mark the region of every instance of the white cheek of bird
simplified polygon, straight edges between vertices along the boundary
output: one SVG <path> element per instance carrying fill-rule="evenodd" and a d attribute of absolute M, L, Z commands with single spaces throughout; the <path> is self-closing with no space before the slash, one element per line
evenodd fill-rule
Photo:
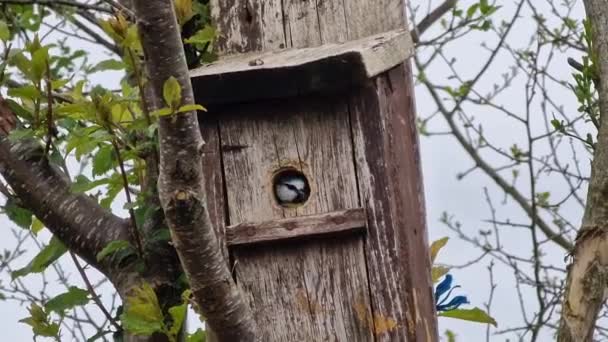
<path fill-rule="evenodd" d="M 282 205 L 291 205 L 304 203 L 308 198 L 310 193 L 310 189 L 307 181 L 304 175 L 299 173 L 290 173 L 282 175 L 280 173 L 275 180 L 274 190 L 277 201 Z"/>

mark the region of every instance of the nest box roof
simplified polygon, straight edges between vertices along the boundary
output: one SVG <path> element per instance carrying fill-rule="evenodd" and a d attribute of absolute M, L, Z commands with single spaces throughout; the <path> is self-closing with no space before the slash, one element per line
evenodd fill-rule
<path fill-rule="evenodd" d="M 327 44 L 316 47 L 284 50 L 268 52 L 227 56 L 216 62 L 191 70 L 191 77 L 197 102 L 207 104 L 244 102 L 301 95 L 317 92 L 332 92 L 359 85 L 403 62 L 413 54 L 414 48 L 409 32 L 404 29 L 386 32 L 358 40 L 335 44 Z"/>

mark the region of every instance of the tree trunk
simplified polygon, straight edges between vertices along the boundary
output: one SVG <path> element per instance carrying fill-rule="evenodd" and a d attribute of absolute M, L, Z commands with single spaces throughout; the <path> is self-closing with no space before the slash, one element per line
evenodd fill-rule
<path fill-rule="evenodd" d="M 608 274 L 608 205 L 608 124 L 604 123 L 604 117 L 608 115 L 608 0 L 585 0 L 584 4 L 593 31 L 592 36 L 594 51 L 597 57 L 599 75 L 600 125 L 591 173 L 591 179 L 589 184 L 586 207 L 581 227 L 577 237 L 575 246 L 572 252 L 573 262 L 569 267 L 558 338 L 559 342 L 573 342 L 592 341 L 595 323 L 606 297 Z"/>
<path fill-rule="evenodd" d="M 217 334 L 219 341 L 255 341 L 255 323 L 251 311 L 233 280 L 224 258 L 208 214 L 204 190 L 201 149 L 204 143 L 201 136 L 196 111 L 161 117 L 159 122 L 160 154 L 159 196 L 165 213 L 166 220 L 171 230 L 173 242 L 189 280 L 195 300 L 210 327 Z M 150 81 L 155 92 L 158 106 L 163 96 L 163 86 L 170 77 L 177 79 L 181 87 L 181 105 L 194 104 L 194 99 L 182 43 L 172 1 L 168 0 L 137 0 L 133 2 L 145 54 Z"/>

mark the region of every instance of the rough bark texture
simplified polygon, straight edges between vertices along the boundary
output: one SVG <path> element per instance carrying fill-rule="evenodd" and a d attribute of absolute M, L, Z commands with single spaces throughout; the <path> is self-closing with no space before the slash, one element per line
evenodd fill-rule
<path fill-rule="evenodd" d="M 125 220 L 111 214 L 99 206 L 95 201 L 84 194 L 76 194 L 71 192 L 69 182 L 66 177 L 44 157 L 44 147 L 31 140 L 21 141 L 11 144 L 7 138 L 0 138 L 0 171 L 8 183 L 27 208 L 31 209 L 34 213 L 62 242 L 92 265 L 98 265 L 95 256 L 100 251 L 110 242 L 116 240 L 130 240 L 127 231 L 129 223 Z"/>
<path fill-rule="evenodd" d="M 598 58 L 598 67 L 600 79 L 599 92 L 601 120 L 591 173 L 586 206 L 581 228 L 578 234 L 573 252 L 573 262 L 569 268 L 568 277 L 562 312 L 558 341 L 563 342 L 573 342 L 592 341 L 595 323 L 599 312 L 606 298 L 608 279 L 608 124 L 605 117 L 608 116 L 608 0 L 585 0 L 584 4 L 593 32 L 593 40 Z"/>
<path fill-rule="evenodd" d="M 14 114 L 0 96 L 0 172 L 19 200 L 21 205 L 32 211 L 45 225 L 58 238 L 71 250 L 108 277 L 123 299 L 130 290 L 141 285 L 144 280 L 155 288 L 162 306 L 168 308 L 181 302 L 181 293 L 171 288 L 180 274 L 174 270 L 179 269 L 179 264 L 174 260 L 172 264 L 164 254 L 155 254 L 149 257 L 149 263 L 159 263 L 157 267 L 146 270 L 147 274 L 143 277 L 137 272 L 133 263 L 116 265 L 110 257 L 99 264 L 96 259 L 96 254 L 111 241 L 131 239 L 129 221 L 115 216 L 84 194 L 71 193 L 69 180 L 56 166 L 51 164 L 44 155 L 44 146 L 31 139 L 13 143 L 6 137 L 15 126 Z M 149 336 L 136 336 L 125 333 L 125 342 L 168 342 L 167 336 L 160 334 Z M 164 263 L 158 261 L 162 259 Z"/>
<path fill-rule="evenodd" d="M 108 270 L 100 266 L 95 257 L 109 242 L 116 240 L 129 240 L 128 229 L 129 225 L 128 221 L 113 215 L 98 205 L 95 201 L 84 194 L 71 193 L 69 179 L 58 168 L 50 163 L 44 154 L 44 146 L 31 139 L 12 142 L 7 138 L 8 133 L 14 128 L 14 114 L 0 96 L 0 123 L 2 127 L 0 137 L 0 172 L 24 206 L 33 212 L 68 248 L 76 253 L 89 263 L 108 275 Z"/>
<path fill-rule="evenodd" d="M 202 163 L 203 145 L 196 112 L 189 112 L 160 119 L 159 127 L 160 145 L 160 175 L 158 184 L 160 197 L 167 221 L 171 230 L 173 241 L 183 267 L 188 276 L 195 299 L 208 324 L 220 341 L 255 341 L 255 326 L 250 309 L 243 300 L 240 292 L 233 282 L 210 219 L 206 202 Z M 180 82 L 182 90 L 182 104 L 193 104 L 194 100 L 179 30 L 175 15 L 172 0 L 137 0 L 133 1 L 145 53 L 149 77 L 158 99 L 162 99 L 163 83 L 172 76 Z"/>

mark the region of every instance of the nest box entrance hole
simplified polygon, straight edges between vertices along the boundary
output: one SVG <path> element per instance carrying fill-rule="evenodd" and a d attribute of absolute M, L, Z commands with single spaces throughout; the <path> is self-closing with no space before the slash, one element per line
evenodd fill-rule
<path fill-rule="evenodd" d="M 275 201 L 282 207 L 289 208 L 299 207 L 307 202 L 310 196 L 311 190 L 309 182 L 307 177 L 304 173 L 297 169 L 292 167 L 283 167 L 274 172 L 272 179 L 272 188 Z"/>

